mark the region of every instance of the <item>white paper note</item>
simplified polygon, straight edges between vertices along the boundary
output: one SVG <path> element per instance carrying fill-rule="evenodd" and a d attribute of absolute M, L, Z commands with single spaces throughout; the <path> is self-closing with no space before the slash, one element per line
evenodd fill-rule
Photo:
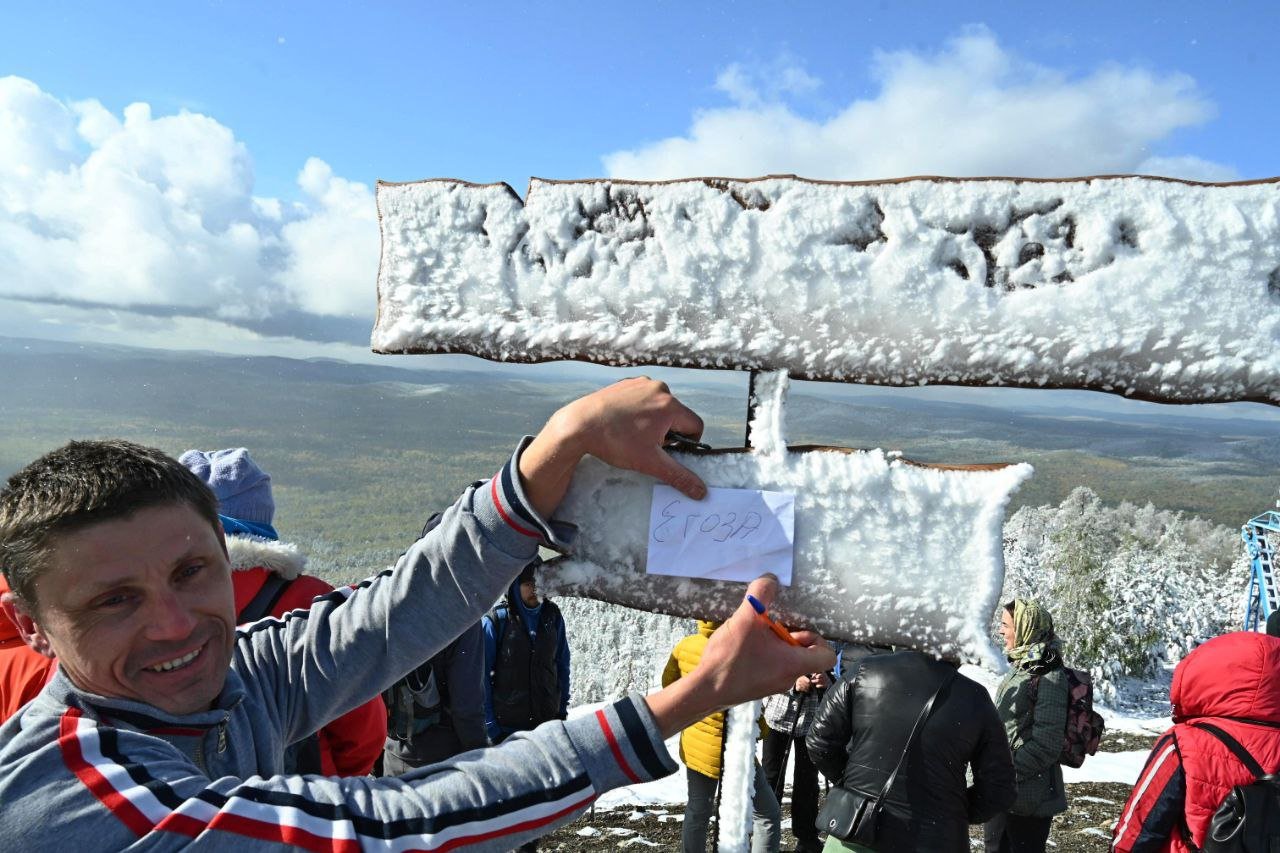
<path fill-rule="evenodd" d="M 709 488 L 707 498 L 696 502 L 668 486 L 659 483 L 653 487 L 646 568 L 648 573 L 731 581 L 750 581 L 767 571 L 776 574 L 783 585 L 790 586 L 793 564 L 794 520 L 794 494 L 749 489 Z"/>

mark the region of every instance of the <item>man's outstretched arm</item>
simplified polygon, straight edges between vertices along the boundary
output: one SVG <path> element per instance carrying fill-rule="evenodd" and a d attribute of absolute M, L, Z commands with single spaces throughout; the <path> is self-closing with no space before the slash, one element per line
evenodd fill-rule
<path fill-rule="evenodd" d="M 167 742 L 146 733 L 115 728 L 71 708 L 57 724 L 62 735 L 54 742 L 34 731 L 21 736 L 42 741 L 29 760 L 42 762 L 26 791 L 9 790 L 0 776 L 0 789 L 9 804 L 0 813 L 0 838 L 24 838 L 31 848 L 71 843 L 103 850 L 152 845 L 157 849 L 214 849 L 277 850 L 282 844 L 329 850 L 354 850 L 363 845 L 506 851 L 576 818 L 604 791 L 668 775 L 677 768 L 662 744 L 666 737 L 717 709 L 779 691 L 801 674 L 830 668 L 835 656 L 815 633 L 795 632 L 801 648 L 785 644 L 745 605 L 714 634 L 696 670 L 648 698 L 633 696 L 567 722 L 552 721 L 531 732 L 519 732 L 496 748 L 471 753 L 397 777 L 376 780 L 314 776 L 233 777 L 209 778 Z M 749 587 L 753 595 L 769 604 L 779 589 L 776 579 L 760 578 Z"/>

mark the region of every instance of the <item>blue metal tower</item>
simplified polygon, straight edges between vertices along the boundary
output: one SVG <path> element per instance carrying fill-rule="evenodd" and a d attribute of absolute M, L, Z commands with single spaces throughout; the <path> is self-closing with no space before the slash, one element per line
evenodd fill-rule
<path fill-rule="evenodd" d="M 1280 547 L 1280 512 L 1270 510 L 1252 519 L 1242 527 L 1242 536 L 1252 563 L 1252 569 L 1247 602 L 1244 630 L 1257 630 L 1264 625 L 1268 616 L 1280 608 L 1280 590 L 1278 586 L 1276 557 Z"/>

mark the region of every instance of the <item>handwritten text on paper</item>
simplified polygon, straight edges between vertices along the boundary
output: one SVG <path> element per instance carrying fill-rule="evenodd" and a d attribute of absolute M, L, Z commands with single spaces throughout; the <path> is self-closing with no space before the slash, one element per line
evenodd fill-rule
<path fill-rule="evenodd" d="M 654 486 L 649 525 L 647 573 L 722 580 L 751 581 L 767 570 L 776 574 L 785 586 L 791 583 L 794 535 L 794 494 L 769 491 L 711 487 L 705 500 L 695 502 L 669 486 L 659 484 Z"/>

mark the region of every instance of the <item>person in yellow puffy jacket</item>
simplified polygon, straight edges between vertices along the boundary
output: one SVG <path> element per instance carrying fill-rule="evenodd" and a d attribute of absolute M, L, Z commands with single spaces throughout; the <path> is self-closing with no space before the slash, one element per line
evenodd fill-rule
<path fill-rule="evenodd" d="M 707 828 L 714 806 L 716 789 L 720 779 L 725 712 L 717 712 L 698 721 L 681 732 L 679 757 L 686 766 L 688 787 L 688 799 L 682 833 L 682 853 L 705 853 Z M 781 815 L 780 806 L 757 760 L 754 779 L 752 853 L 779 853 L 781 840 Z M 687 636 L 678 642 L 671 653 L 662 676 L 663 687 L 692 672 L 697 665 L 708 640 L 721 623 L 701 620 L 697 623 L 698 633 Z"/>

